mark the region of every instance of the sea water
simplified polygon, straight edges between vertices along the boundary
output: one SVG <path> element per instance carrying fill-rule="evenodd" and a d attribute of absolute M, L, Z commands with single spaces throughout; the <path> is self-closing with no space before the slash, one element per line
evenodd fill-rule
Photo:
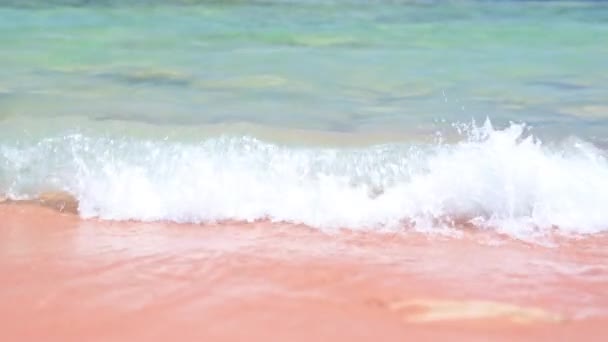
<path fill-rule="evenodd" d="M 413 228 L 431 231 L 465 224 L 515 235 L 552 231 L 580 234 L 608 231 L 608 159 L 608 4 L 601 1 L 388 1 L 338 0 L 202 1 L 154 1 L 0 0 L 0 196 L 16 199 L 32 199 L 44 192 L 64 191 L 78 199 L 80 216 L 117 220 L 169 221 L 194 223 L 267 220 L 303 224 L 321 229 L 401 230 Z"/>

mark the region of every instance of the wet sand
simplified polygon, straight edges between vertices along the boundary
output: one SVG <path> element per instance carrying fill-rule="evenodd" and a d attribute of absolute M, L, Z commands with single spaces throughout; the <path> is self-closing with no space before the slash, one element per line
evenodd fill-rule
<path fill-rule="evenodd" d="M 342 232 L 330 235 L 309 228 L 262 222 L 246 224 L 189 225 L 85 220 L 31 203 L 0 203 L 0 340 L 5 341 L 328 341 L 403 341 L 410 340 L 491 341 L 538 340 L 563 341 L 606 341 L 608 335 L 608 236 L 558 241 L 559 247 L 544 247 L 491 234 L 464 230 L 461 237 L 431 237 L 418 233 L 389 234 Z"/>

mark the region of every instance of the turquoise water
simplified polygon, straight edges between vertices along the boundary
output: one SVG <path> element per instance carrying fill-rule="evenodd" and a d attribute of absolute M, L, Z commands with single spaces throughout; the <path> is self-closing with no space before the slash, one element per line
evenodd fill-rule
<path fill-rule="evenodd" d="M 397 139 L 434 133 L 442 124 L 488 117 L 501 126 L 511 121 L 529 123 L 540 134 L 578 135 L 594 140 L 605 139 L 608 111 L 608 4 L 601 2 L 575 2 L 461 1 L 445 2 L 347 1 L 235 1 L 231 2 L 163 1 L 13 1 L 22 7 L 0 6 L 0 119 L 28 121 L 4 125 L 13 133 L 16 127 L 30 127 L 52 117 L 42 126 L 79 127 L 105 131 L 134 124 L 132 131 L 153 130 L 167 131 L 162 126 L 173 126 L 178 138 L 181 126 L 187 126 L 186 136 L 197 136 L 193 126 L 224 125 L 219 131 L 234 129 L 244 133 L 267 129 L 299 129 L 311 131 L 372 134 Z M 48 3 L 85 3 L 81 6 L 61 6 Z"/>
<path fill-rule="evenodd" d="M 269 219 L 325 228 L 399 229 L 405 225 L 424 229 L 464 222 L 518 236 L 558 228 L 567 233 L 596 233 L 608 230 L 608 159 L 608 3 L 599 1 L 303 1 L 64 1 L 0 1 L 0 164 L 0 198 L 28 199 L 47 191 L 67 192 L 79 201 L 81 216 L 121 220 L 196 222 Z"/>

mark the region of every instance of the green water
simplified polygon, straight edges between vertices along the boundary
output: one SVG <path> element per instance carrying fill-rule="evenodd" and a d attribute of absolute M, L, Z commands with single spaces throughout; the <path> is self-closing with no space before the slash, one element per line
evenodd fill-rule
<path fill-rule="evenodd" d="M 291 131 L 314 140 L 319 135 L 370 136 L 371 140 L 403 139 L 428 135 L 451 123 L 489 118 L 499 125 L 513 121 L 530 123 L 540 136 L 578 136 L 601 143 L 608 138 L 608 3 L 600 2 L 449 1 L 445 2 L 355 1 L 130 1 L 65 1 L 0 1 L 0 135 L 8 140 L 25 135 L 45 136 L 64 129 L 196 139 L 205 134 L 238 133 L 269 136 L 289 136 Z"/>

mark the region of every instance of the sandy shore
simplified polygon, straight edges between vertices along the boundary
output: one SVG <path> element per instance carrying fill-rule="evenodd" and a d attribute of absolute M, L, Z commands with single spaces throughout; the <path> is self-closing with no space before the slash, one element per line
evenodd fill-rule
<path fill-rule="evenodd" d="M 0 204 L 0 341 L 260 341 L 351 341 L 460 340 L 465 341 L 562 340 L 604 341 L 608 338 L 608 237 L 604 236 L 560 242 L 560 247 L 548 248 L 487 234 L 467 232 L 461 238 L 431 237 L 413 233 L 395 235 L 344 232 L 329 236 L 308 228 L 266 223 L 245 224 L 195 225 L 124 223 L 79 220 L 77 216 L 30 204 Z"/>

